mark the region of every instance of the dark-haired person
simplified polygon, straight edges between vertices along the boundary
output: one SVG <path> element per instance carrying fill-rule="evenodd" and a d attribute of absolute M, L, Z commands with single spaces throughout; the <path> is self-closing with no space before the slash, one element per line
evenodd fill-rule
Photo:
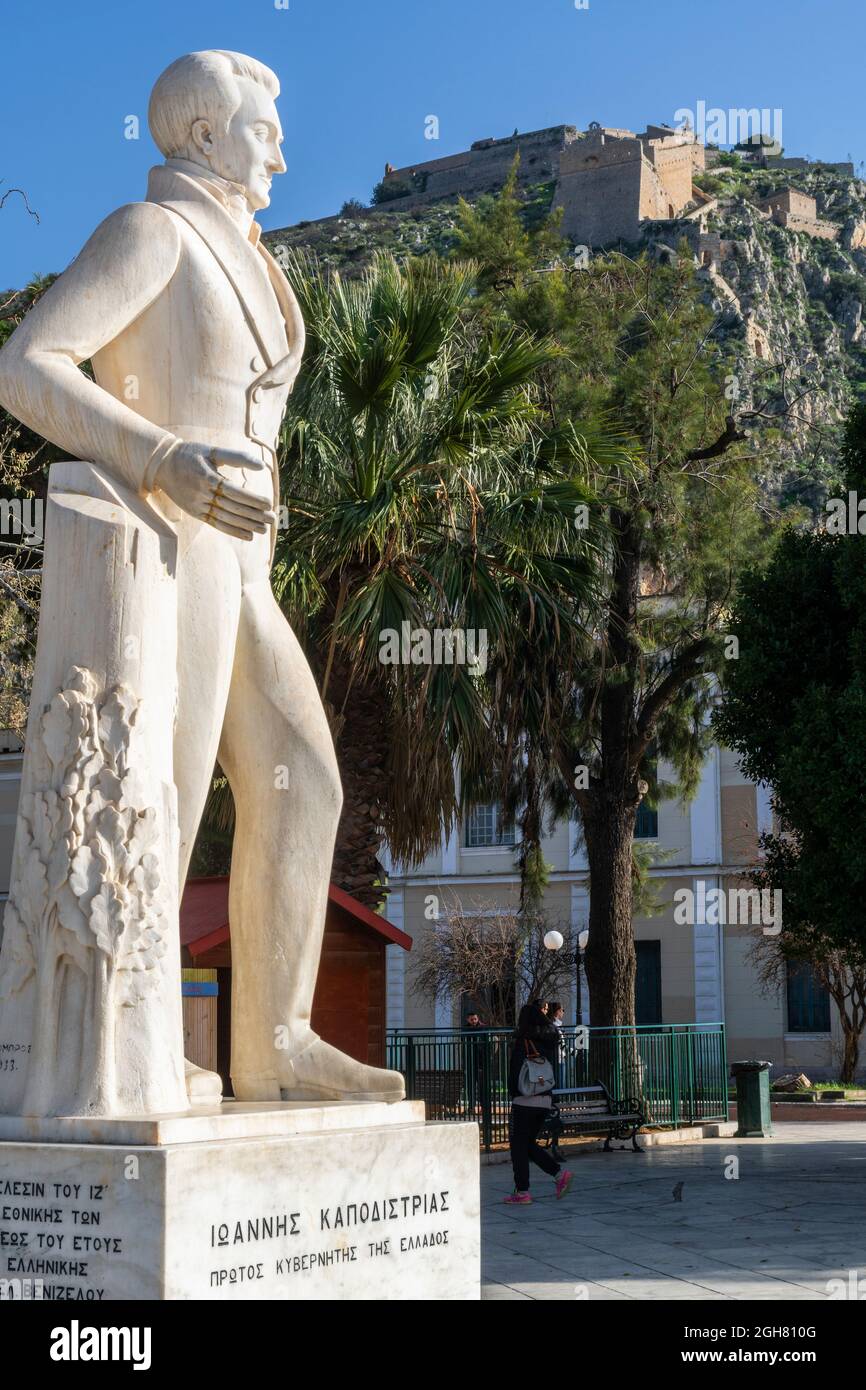
<path fill-rule="evenodd" d="M 561 1041 L 561 1031 L 563 1027 L 564 1013 L 564 1006 L 558 1001 L 549 1001 L 546 1008 L 547 1018 L 560 1033 L 560 1043 Z M 554 1064 L 555 1087 L 562 1086 L 562 1081 L 559 1056 Z"/>
<path fill-rule="evenodd" d="M 522 1094 L 520 1084 L 521 1072 L 528 1057 L 538 1055 L 549 1063 L 555 1078 L 559 1048 L 559 1031 L 549 1020 L 545 1011 L 538 1001 L 532 1001 L 521 1009 L 512 1049 L 509 1068 L 509 1087 L 512 1103 L 510 1122 L 510 1146 L 514 1177 L 514 1190 L 504 1201 L 513 1205 L 529 1205 L 533 1200 L 530 1193 L 529 1164 L 533 1162 L 555 1180 L 556 1196 L 562 1199 L 571 1185 L 573 1174 L 561 1166 L 537 1141 L 537 1137 L 551 1111 L 553 1082 L 531 1095 Z"/>

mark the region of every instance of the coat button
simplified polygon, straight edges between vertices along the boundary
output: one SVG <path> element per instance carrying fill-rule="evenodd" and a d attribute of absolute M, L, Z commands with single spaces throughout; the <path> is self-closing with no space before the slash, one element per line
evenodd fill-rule
<path fill-rule="evenodd" d="M 257 355 L 251 359 L 251 369 L 256 372 L 261 372 L 264 368 L 264 361 Z"/>
<path fill-rule="evenodd" d="M 257 403 L 261 400 L 263 392 L 261 387 L 255 387 L 252 392 L 252 398 L 253 402 Z"/>

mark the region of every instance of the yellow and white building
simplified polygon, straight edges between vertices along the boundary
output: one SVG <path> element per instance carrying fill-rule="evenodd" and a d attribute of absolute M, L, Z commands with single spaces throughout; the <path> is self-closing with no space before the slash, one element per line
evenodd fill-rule
<path fill-rule="evenodd" d="M 715 923 L 710 907 L 693 924 L 681 925 L 675 920 L 675 892 L 690 889 L 698 905 L 718 890 L 745 886 L 740 875 L 758 854 L 758 835 L 772 826 L 769 791 L 746 780 L 733 753 L 714 746 L 705 764 L 698 793 L 693 801 L 661 800 L 656 813 L 642 806 L 636 829 L 639 837 L 662 852 L 650 872 L 662 910 L 633 924 L 638 955 L 637 1022 L 647 1024 L 726 1023 L 729 1059 L 763 1057 L 783 1071 L 804 1071 L 813 1079 L 838 1077 L 842 1035 L 835 1007 L 807 969 L 790 968 L 786 987 L 768 997 L 759 988 L 756 968 L 749 959 L 756 927 Z M 424 913 L 432 895 L 444 911 L 458 902 L 467 913 L 517 908 L 519 889 L 513 834 L 501 825 L 497 807 L 480 807 L 464 822 L 443 833 L 440 847 L 421 864 L 411 869 L 388 861 L 390 892 L 385 915 L 417 942 L 436 926 Z M 587 862 L 577 821 L 562 821 L 544 841 L 544 856 L 551 869 L 544 905 L 551 924 L 566 922 L 577 932 L 588 926 Z M 418 953 L 389 948 L 388 1025 L 392 1028 L 451 1027 L 461 1024 L 461 1000 L 427 1002 L 412 990 L 412 969 Z M 577 1020 L 577 980 L 565 1002 L 566 1023 Z M 582 976 L 581 1021 L 592 1024 L 585 981 Z M 658 778 L 666 780 L 662 762 Z"/>

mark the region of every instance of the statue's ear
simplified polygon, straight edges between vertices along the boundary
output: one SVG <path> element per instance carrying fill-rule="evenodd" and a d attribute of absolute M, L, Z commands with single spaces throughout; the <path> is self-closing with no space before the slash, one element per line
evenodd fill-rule
<path fill-rule="evenodd" d="M 199 118 L 193 124 L 191 128 L 191 135 L 192 141 L 196 148 L 206 154 L 211 152 L 213 148 L 212 130 L 209 122 L 205 119 Z"/>

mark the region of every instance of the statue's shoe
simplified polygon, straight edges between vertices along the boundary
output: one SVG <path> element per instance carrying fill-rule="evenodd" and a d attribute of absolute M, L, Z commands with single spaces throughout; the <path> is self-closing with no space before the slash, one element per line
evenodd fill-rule
<path fill-rule="evenodd" d="M 201 1107 L 219 1105 L 222 1099 L 222 1079 L 217 1073 L 205 1070 L 185 1059 L 185 1076 L 187 1095 L 191 1107 Z"/>
<path fill-rule="evenodd" d="M 270 1101 L 325 1100 L 395 1102 L 405 1099 L 404 1079 L 399 1072 L 372 1067 L 359 1062 L 319 1038 L 292 1059 L 279 1059 L 279 1076 L 245 1077 L 231 1077 L 237 1100 L 254 1101 Z"/>

